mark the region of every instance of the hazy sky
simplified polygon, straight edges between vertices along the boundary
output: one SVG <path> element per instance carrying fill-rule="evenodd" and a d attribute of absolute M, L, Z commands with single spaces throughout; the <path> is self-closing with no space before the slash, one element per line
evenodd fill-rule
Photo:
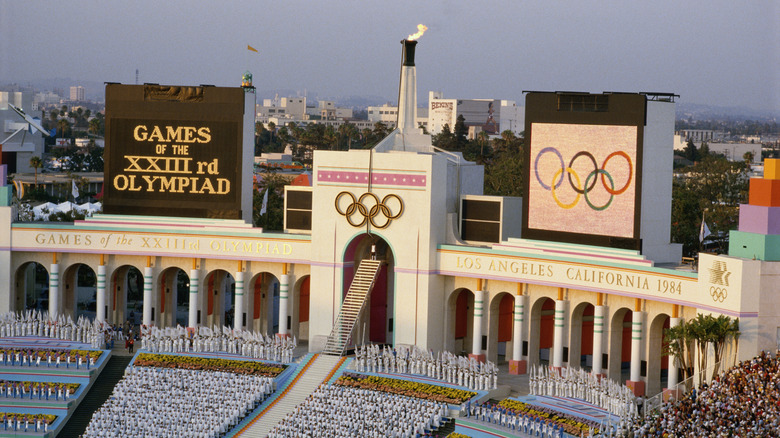
<path fill-rule="evenodd" d="M 320 96 L 373 95 L 397 99 L 401 39 L 414 32 L 419 22 L 430 27 L 417 46 L 418 97 L 425 101 L 429 90 L 443 91 L 445 97 L 510 99 L 523 103 L 522 90 L 613 91 L 671 92 L 681 95 L 681 102 L 780 110 L 780 0 L 770 0 L 534 1 L 263 1 L 56 1 L 0 0 L 0 83 L 59 77 L 102 82 L 134 83 L 136 68 L 140 70 L 140 81 L 165 84 L 238 86 L 244 70 L 251 70 L 258 90 L 287 89 L 315 92 Z M 248 44 L 260 50 L 258 54 L 247 50 Z"/>

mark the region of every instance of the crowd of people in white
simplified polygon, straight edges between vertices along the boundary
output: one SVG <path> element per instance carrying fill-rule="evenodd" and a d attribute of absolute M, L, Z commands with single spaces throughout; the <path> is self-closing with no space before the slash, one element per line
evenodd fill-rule
<path fill-rule="evenodd" d="M 357 371 L 375 373 L 392 373 L 418 375 L 447 382 L 451 384 L 467 387 L 471 390 L 489 390 L 497 388 L 498 367 L 491 361 L 480 362 L 473 358 L 458 356 L 446 351 L 440 352 L 435 356 L 432 351 L 426 351 L 416 346 L 411 347 L 401 346 L 394 348 L 381 346 L 375 344 L 355 347 L 355 366 Z"/>
<path fill-rule="evenodd" d="M 50 319 L 47 312 L 28 310 L 23 312 L 7 312 L 0 315 L 0 337 L 11 337 L 34 336 L 66 340 L 74 342 L 89 344 L 94 348 L 99 349 L 105 348 L 105 336 L 104 331 L 110 329 L 110 325 L 92 321 L 82 316 L 74 322 L 70 316 L 66 317 L 61 315 L 54 319 Z"/>
<path fill-rule="evenodd" d="M 580 399 L 588 403 L 601 407 L 613 415 L 618 416 L 621 420 L 614 426 L 620 429 L 624 425 L 631 423 L 639 416 L 637 398 L 629 387 L 620 384 L 612 380 L 599 377 L 582 369 L 564 368 L 557 370 L 542 366 L 532 366 L 529 375 L 529 381 L 530 395 L 538 395 Z M 608 430 L 613 428 L 610 420 L 610 424 L 606 425 Z"/>
<path fill-rule="evenodd" d="M 131 437 L 182 438 L 214 438 L 223 435 L 239 422 L 273 392 L 273 379 L 268 377 L 212 371 L 189 370 L 183 369 L 130 366 L 105 404 L 95 412 L 82 438 Z"/>
<path fill-rule="evenodd" d="M 189 332 L 178 324 L 175 328 L 169 327 L 162 330 L 156 327 L 142 328 L 141 348 L 153 353 L 215 353 L 220 352 L 258 359 L 283 363 L 291 363 L 293 359 L 293 352 L 297 344 L 297 339 L 293 337 L 283 337 L 263 335 L 258 332 L 214 326 L 213 328 L 205 327 L 199 327 L 195 332 Z"/>
<path fill-rule="evenodd" d="M 410 438 L 424 435 L 441 427 L 448 417 L 447 404 L 428 400 L 370 390 L 334 385 L 323 384 L 274 428 L 268 433 L 269 438 L 305 438 L 324 437 L 331 438 L 374 437 Z"/>

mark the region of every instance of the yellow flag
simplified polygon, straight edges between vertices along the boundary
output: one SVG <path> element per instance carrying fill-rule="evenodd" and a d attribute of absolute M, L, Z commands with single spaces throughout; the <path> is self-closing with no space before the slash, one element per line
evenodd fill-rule
<path fill-rule="evenodd" d="M 256 53 L 258 53 L 258 50 L 251 46 L 252 45 L 247 45 L 247 49 Z"/>

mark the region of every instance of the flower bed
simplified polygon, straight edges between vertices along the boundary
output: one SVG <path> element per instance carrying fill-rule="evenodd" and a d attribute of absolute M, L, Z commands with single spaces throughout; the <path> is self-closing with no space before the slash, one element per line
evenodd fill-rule
<path fill-rule="evenodd" d="M 9 420 L 14 421 L 19 420 L 20 422 L 24 422 L 26 418 L 30 423 L 34 423 L 39 419 L 46 423 L 46 424 L 50 425 L 57 419 L 57 415 L 43 414 L 28 414 L 18 413 L 4 412 L 0 412 L 0 424 L 7 422 Z"/>
<path fill-rule="evenodd" d="M 33 361 L 40 357 L 43 364 L 49 355 L 54 363 L 59 356 L 61 362 L 66 361 L 69 356 L 74 363 L 79 356 L 86 361 L 91 358 L 96 362 L 102 354 L 102 350 L 58 349 L 24 348 L 1 348 L 0 354 L 4 354 L 7 360 L 12 357 L 15 358 L 17 354 L 23 356 L 29 359 L 31 356 Z"/>
<path fill-rule="evenodd" d="M 257 375 L 269 377 L 275 377 L 282 373 L 287 367 L 287 365 L 277 364 L 271 364 L 255 361 L 247 361 L 212 358 L 206 358 L 194 356 L 185 356 L 145 353 L 141 353 L 136 358 L 134 364 L 136 366 L 188 369 L 193 370 L 216 371 L 230 372 L 238 374 Z"/>
<path fill-rule="evenodd" d="M 75 393 L 81 385 L 78 383 L 48 382 L 16 381 L 0 380 L 0 395 L 4 395 L 6 387 L 10 385 L 13 389 L 17 384 L 21 384 L 25 391 L 28 392 L 33 388 L 44 391 L 51 387 L 54 392 L 61 388 L 68 391 L 68 394 L 75 394 Z"/>
<path fill-rule="evenodd" d="M 335 383 L 336 385 L 347 386 L 409 396 L 422 399 L 439 401 L 451 404 L 461 404 L 478 394 L 475 392 L 405 380 L 360 374 L 352 373 L 344 373 Z"/>
<path fill-rule="evenodd" d="M 520 413 L 553 422 L 563 427 L 565 432 L 571 435 L 579 436 L 583 433 L 588 433 L 591 426 L 579 420 L 572 416 L 567 415 L 544 408 L 538 407 L 518 401 L 509 399 L 504 399 L 497 406 L 504 408 L 517 414 Z M 594 433 L 599 433 L 599 428 L 594 426 Z"/>

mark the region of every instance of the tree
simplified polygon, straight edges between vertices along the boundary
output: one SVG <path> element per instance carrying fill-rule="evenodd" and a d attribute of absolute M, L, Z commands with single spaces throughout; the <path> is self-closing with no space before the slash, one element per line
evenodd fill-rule
<path fill-rule="evenodd" d="M 693 256 L 699 249 L 698 237 L 702 216 L 706 212 L 705 219 L 712 234 L 710 238 L 719 252 L 726 252 L 728 248 L 728 231 L 737 227 L 739 212 L 739 205 L 747 202 L 749 179 L 747 164 L 743 162 L 732 162 L 721 156 L 711 154 L 710 156 L 676 174 L 673 182 L 672 209 L 673 241 L 683 244 L 683 251 L 686 256 Z"/>
<path fill-rule="evenodd" d="M 91 119 L 90 119 L 88 123 L 88 132 L 92 134 L 97 136 L 102 135 L 103 131 L 102 121 L 103 120 L 96 117 Z"/>
<path fill-rule="evenodd" d="M 451 132 L 449 124 L 445 124 L 442 129 L 440 133 L 433 136 L 432 139 L 432 144 L 437 147 L 445 150 L 452 151 L 457 151 L 457 141 L 453 133 Z"/>
<path fill-rule="evenodd" d="M 455 137 L 455 144 L 456 150 L 464 150 L 467 142 L 468 128 L 465 123 L 465 117 L 461 114 L 459 114 L 456 120 L 453 133 Z"/>
<path fill-rule="evenodd" d="M 664 335 L 665 344 L 664 347 L 664 355 L 671 356 L 680 370 L 682 371 L 684 381 L 686 385 L 686 391 L 690 389 L 691 381 L 687 379 L 693 376 L 693 367 L 694 337 L 691 331 L 689 323 L 682 321 L 681 323 L 665 330 Z"/>
<path fill-rule="evenodd" d="M 42 167 L 43 165 L 42 159 L 38 156 L 32 156 L 29 161 L 30 166 L 33 167 L 35 174 L 35 184 L 36 188 L 38 187 L 37 178 L 38 173 L 38 169 Z"/>
<path fill-rule="evenodd" d="M 265 230 L 274 230 L 281 231 L 283 228 L 283 201 L 284 186 L 290 183 L 286 178 L 272 170 L 265 173 L 258 185 L 258 189 L 254 191 L 253 204 L 253 222 L 255 227 L 261 227 Z M 261 214 L 262 203 L 266 190 L 268 193 L 266 212 Z"/>
<path fill-rule="evenodd" d="M 739 326 L 739 317 L 732 321 L 730 317 L 724 315 L 720 315 L 716 318 L 709 315 L 708 316 L 713 319 L 709 333 L 711 342 L 713 343 L 714 357 L 715 362 L 712 375 L 714 379 L 722 365 L 725 369 L 725 364 L 723 364 L 723 354 L 728 343 L 732 340 L 735 342 L 735 349 L 740 335 Z"/>
<path fill-rule="evenodd" d="M 68 138 L 70 135 L 70 124 L 67 119 L 63 118 L 57 120 L 57 128 L 60 133 L 60 138 Z"/>
<path fill-rule="evenodd" d="M 745 162 L 749 167 L 752 162 L 753 162 L 754 158 L 754 154 L 752 151 L 748 151 L 743 154 L 743 158 Z"/>
<path fill-rule="evenodd" d="M 697 149 L 693 141 L 689 139 L 683 152 L 683 156 L 690 161 L 694 163 L 699 160 L 699 154 Z"/>

